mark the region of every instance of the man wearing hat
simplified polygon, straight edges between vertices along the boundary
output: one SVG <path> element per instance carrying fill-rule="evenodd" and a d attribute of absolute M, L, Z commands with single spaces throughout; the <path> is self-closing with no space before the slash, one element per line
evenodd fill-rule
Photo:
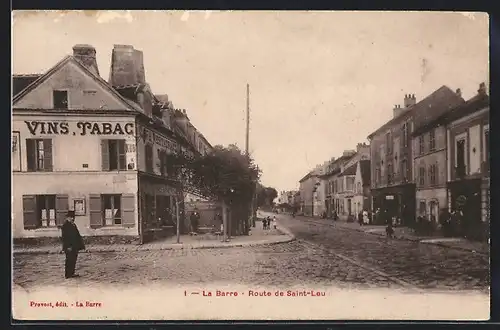
<path fill-rule="evenodd" d="M 66 219 L 65 223 L 61 226 L 62 232 L 63 251 L 66 255 L 65 266 L 65 278 L 79 277 L 75 272 L 76 263 L 79 251 L 85 249 L 85 246 L 83 240 L 75 223 L 74 222 L 75 212 L 71 210 L 67 212 Z"/>

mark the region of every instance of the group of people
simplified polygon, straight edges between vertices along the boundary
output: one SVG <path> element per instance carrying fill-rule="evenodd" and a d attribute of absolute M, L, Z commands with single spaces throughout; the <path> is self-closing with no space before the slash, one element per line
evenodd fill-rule
<path fill-rule="evenodd" d="M 272 229 L 271 228 L 271 226 L 274 226 L 274 229 L 276 229 L 276 216 L 273 216 L 272 218 L 269 216 L 268 216 L 262 220 L 263 225 L 263 229 L 266 230 Z"/>

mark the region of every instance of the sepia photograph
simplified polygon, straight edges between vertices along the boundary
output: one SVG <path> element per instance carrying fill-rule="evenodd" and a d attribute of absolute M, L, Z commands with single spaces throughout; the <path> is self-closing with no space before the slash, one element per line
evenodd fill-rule
<path fill-rule="evenodd" d="M 371 320 L 488 320 L 490 316 L 490 281 L 489 18 L 487 13 L 404 11 L 188 11 L 25 10 L 12 13 L 11 225 L 12 245 L 12 319 L 21 321 L 64 320 L 258 321 Z"/>

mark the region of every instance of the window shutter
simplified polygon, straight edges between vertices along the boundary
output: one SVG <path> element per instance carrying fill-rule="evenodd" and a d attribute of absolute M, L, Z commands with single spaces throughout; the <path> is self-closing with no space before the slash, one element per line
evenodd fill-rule
<path fill-rule="evenodd" d="M 36 157 L 35 140 L 33 139 L 26 139 L 27 160 L 27 170 L 30 171 L 35 171 L 36 167 Z"/>
<path fill-rule="evenodd" d="M 66 215 L 68 211 L 69 206 L 68 199 L 68 195 L 56 195 L 56 206 L 55 204 L 56 212 L 56 225 L 61 227 L 64 223 Z"/>
<path fill-rule="evenodd" d="M 90 194 L 89 197 L 89 207 L 90 223 L 90 227 L 95 229 L 96 228 L 102 227 L 103 220 L 102 217 L 101 199 L 101 195 L 95 194 Z"/>
<path fill-rule="evenodd" d="M 52 153 L 52 139 L 45 139 L 43 140 L 44 152 L 44 171 L 51 171 L 53 170 Z"/>
<path fill-rule="evenodd" d="M 109 154 L 109 145 L 108 140 L 104 139 L 102 140 L 101 141 L 101 150 L 102 166 L 102 170 L 105 171 L 109 171 L 110 167 Z"/>
<path fill-rule="evenodd" d="M 126 168 L 126 149 L 125 140 L 118 140 L 118 150 L 119 170 L 125 170 Z"/>
<path fill-rule="evenodd" d="M 122 223 L 124 227 L 134 227 L 135 225 L 135 204 L 136 196 L 133 194 L 123 194 L 121 198 L 121 207 Z"/>
<path fill-rule="evenodd" d="M 36 229 L 38 227 L 39 223 L 37 216 L 36 207 L 36 196 L 34 195 L 23 195 L 23 219 L 24 229 L 28 230 L 32 229 Z"/>
<path fill-rule="evenodd" d="M 436 184 L 439 184 L 439 169 L 438 165 L 434 165 L 435 181 Z"/>

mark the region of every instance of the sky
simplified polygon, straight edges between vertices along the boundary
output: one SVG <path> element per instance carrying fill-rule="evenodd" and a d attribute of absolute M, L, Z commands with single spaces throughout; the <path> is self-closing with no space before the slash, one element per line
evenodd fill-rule
<path fill-rule="evenodd" d="M 415 94 L 417 102 L 445 84 L 453 90 L 460 88 L 465 99 L 475 96 L 480 82 L 489 83 L 489 21 L 486 13 L 406 12 L 314 12 L 257 11 L 237 12 L 197 11 L 116 11 L 57 11 L 51 12 L 18 12 L 13 15 L 13 73 L 43 73 L 71 52 L 74 44 L 90 44 L 96 48 L 99 70 L 102 77 L 108 81 L 113 44 L 128 44 L 143 51 L 146 79 L 155 94 L 168 94 L 175 107 L 186 109 L 191 121 L 210 143 L 226 145 L 233 143 L 245 149 L 246 84 L 250 84 L 250 152 L 262 171 L 261 182 L 280 191 L 297 189 L 299 180 L 318 164 L 339 156 L 347 149 L 355 149 L 357 143 L 367 142 L 367 136 L 391 118 L 394 104 L 403 104 L 404 94 Z"/>

